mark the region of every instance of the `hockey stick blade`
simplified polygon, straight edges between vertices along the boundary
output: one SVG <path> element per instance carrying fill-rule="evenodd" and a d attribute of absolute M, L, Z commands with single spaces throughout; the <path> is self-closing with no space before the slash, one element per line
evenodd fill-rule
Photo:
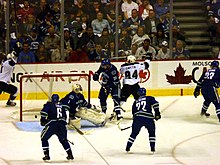
<path fill-rule="evenodd" d="M 84 135 L 84 132 L 82 131 L 74 125 L 71 126 L 81 135 Z"/>
<path fill-rule="evenodd" d="M 67 139 L 67 140 L 70 144 L 74 145 L 75 144 L 71 141 Z"/>
<path fill-rule="evenodd" d="M 117 123 L 119 130 L 123 131 L 128 129 L 132 127 L 133 126 L 124 127 L 126 128 L 121 128 L 120 123 L 118 125 Z"/>

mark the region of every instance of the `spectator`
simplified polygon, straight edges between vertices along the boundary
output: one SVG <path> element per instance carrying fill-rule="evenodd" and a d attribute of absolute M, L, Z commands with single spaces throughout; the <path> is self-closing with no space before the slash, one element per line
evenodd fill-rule
<path fill-rule="evenodd" d="M 56 46 L 55 48 L 51 50 L 51 62 L 66 62 L 69 57 L 69 53 L 68 55 L 67 53 L 61 54 L 60 42 L 58 42 L 57 41 Z"/>
<path fill-rule="evenodd" d="M 50 55 L 47 50 L 46 50 L 44 45 L 42 44 L 41 43 L 38 47 L 38 49 L 36 53 L 36 62 L 45 63 L 51 62 L 51 59 Z"/>
<path fill-rule="evenodd" d="M 122 15 L 118 15 L 118 33 L 119 35 L 122 31 L 122 28 L 124 28 L 124 21 Z M 115 34 L 116 30 L 116 23 L 114 23 L 111 28 L 112 28 L 112 33 Z"/>
<path fill-rule="evenodd" d="M 157 55 L 156 56 L 157 61 L 158 60 L 171 59 L 172 59 L 170 50 L 168 44 L 168 42 L 167 41 L 163 41 L 161 44 L 161 48 L 159 50 Z"/>
<path fill-rule="evenodd" d="M 115 0 L 110 0 L 109 4 L 108 4 L 105 6 L 106 16 L 109 23 L 111 27 L 114 25 L 115 21 L 116 14 L 115 11 Z M 119 15 L 121 14 L 120 12 Z"/>
<path fill-rule="evenodd" d="M 83 36 L 79 38 L 77 43 L 77 47 L 80 47 L 84 49 L 84 51 L 89 52 L 90 50 L 88 49 L 93 48 L 94 48 L 96 44 L 98 41 L 99 37 L 93 33 L 93 28 L 90 26 L 88 26 L 86 32 L 81 35 Z"/>
<path fill-rule="evenodd" d="M 220 15 L 219 11 L 220 5 L 220 1 L 218 0 L 209 0 L 207 3 L 207 10 L 209 11 L 213 11 L 213 15 L 218 19 L 220 20 Z"/>
<path fill-rule="evenodd" d="M 107 57 L 110 59 L 112 60 L 110 61 L 114 60 L 117 60 L 118 58 L 115 54 L 115 42 L 113 41 L 109 41 L 108 46 L 106 50 Z"/>
<path fill-rule="evenodd" d="M 48 13 L 51 13 L 51 9 L 49 5 L 46 1 L 47 0 L 40 0 L 40 3 L 37 7 L 35 11 L 36 13 L 34 14 L 38 17 L 36 19 L 37 23 L 41 23 L 47 18 L 45 18 Z"/>
<path fill-rule="evenodd" d="M 123 13 L 124 19 L 125 20 L 126 20 L 132 16 L 132 10 L 135 9 L 138 11 L 139 8 L 137 3 L 136 3 L 131 0 L 127 0 L 123 2 L 121 6 L 121 9 Z"/>
<path fill-rule="evenodd" d="M 82 16 L 86 14 L 87 7 L 88 7 L 84 1 L 85 0 L 77 0 L 77 2 L 74 6 L 74 9 L 73 7 L 76 17 L 80 19 Z"/>
<path fill-rule="evenodd" d="M 164 29 L 163 28 L 159 28 L 157 31 L 156 35 L 154 35 L 152 41 L 152 45 L 156 48 L 157 52 L 161 47 L 163 41 L 167 40 L 168 42 L 168 36 L 164 33 Z"/>
<path fill-rule="evenodd" d="M 107 28 L 104 28 L 102 32 L 102 34 L 99 39 L 99 44 L 100 42 L 102 46 L 105 50 L 108 46 L 108 44 L 110 41 L 114 41 L 113 35 L 110 34 Z"/>
<path fill-rule="evenodd" d="M 18 18 L 22 23 L 26 23 L 27 22 L 27 18 L 29 14 L 34 15 L 34 10 L 30 5 L 28 0 L 24 0 L 23 5 L 23 7 L 18 10 L 17 15 Z"/>
<path fill-rule="evenodd" d="M 76 43 L 73 38 L 68 28 L 64 28 L 64 48 L 66 55 L 67 56 L 68 56 L 70 52 L 76 49 Z"/>
<path fill-rule="evenodd" d="M 126 29 L 124 28 L 122 28 L 122 30 L 120 34 L 119 35 L 119 50 L 121 50 L 126 51 L 130 49 L 132 39 L 130 35 L 128 35 L 128 33 Z"/>
<path fill-rule="evenodd" d="M 176 19 L 175 15 L 171 15 L 170 11 L 167 11 L 167 13 L 165 13 L 164 17 L 161 19 L 163 24 L 164 26 L 165 24 L 165 30 L 164 28 L 165 33 L 169 33 L 170 30 L 170 20 L 172 16 L 172 26 L 171 27 L 176 26 L 180 32 L 180 24 L 178 20 Z"/>
<path fill-rule="evenodd" d="M 139 26 L 144 26 L 144 22 L 142 18 L 138 16 L 138 12 L 137 9 L 133 9 L 132 12 L 132 16 L 125 21 L 124 25 L 125 29 L 126 27 L 128 31 L 128 34 L 133 36 L 134 35 L 135 35 Z"/>
<path fill-rule="evenodd" d="M 151 5 L 149 0 L 142 0 L 142 3 L 139 7 L 139 12 L 138 10 L 139 16 L 140 18 L 141 16 L 144 21 L 149 15 L 149 10 L 153 10 L 153 6 Z"/>
<path fill-rule="evenodd" d="M 183 44 L 184 48 L 186 44 L 185 41 L 185 35 L 179 30 L 177 26 L 174 25 L 172 28 L 173 43 L 173 47 L 177 46 L 176 45 L 177 40 L 182 40 L 183 42 Z"/>
<path fill-rule="evenodd" d="M 29 46 L 30 45 L 26 42 L 24 42 L 23 45 L 23 50 L 19 53 L 18 60 L 17 58 L 18 63 L 35 63 L 36 61 L 36 59 L 34 53 L 30 51 Z"/>
<path fill-rule="evenodd" d="M 72 51 L 68 60 L 68 62 L 89 62 L 88 54 L 81 48 L 78 47 L 75 51 Z"/>
<path fill-rule="evenodd" d="M 43 41 L 42 38 L 39 37 L 36 27 L 35 29 L 34 27 L 28 36 L 26 41 L 28 42 L 30 46 L 30 49 L 35 55 L 37 50 L 38 50 L 38 46 L 41 44 L 42 44 Z"/>
<path fill-rule="evenodd" d="M 54 26 L 51 26 L 48 30 L 49 34 L 44 38 L 45 49 L 46 47 L 47 51 L 52 51 L 52 49 L 56 49 L 57 47 L 57 43 L 60 42 L 60 38 L 55 32 Z"/>
<path fill-rule="evenodd" d="M 132 39 L 132 43 L 130 44 L 137 44 L 139 48 L 140 47 L 141 47 L 144 40 L 146 39 L 150 39 L 150 37 L 146 34 L 143 32 L 145 31 L 144 26 L 139 26 L 137 30 L 137 34 L 134 35 Z"/>
<path fill-rule="evenodd" d="M 91 24 L 93 29 L 94 34 L 100 36 L 101 36 L 103 29 L 106 28 L 107 28 L 110 34 L 111 30 L 109 23 L 106 19 L 103 18 L 103 13 L 99 12 L 97 14 L 97 19 L 94 19 Z"/>
<path fill-rule="evenodd" d="M 126 56 L 132 55 L 135 56 L 138 48 L 137 44 L 132 44 L 130 49 L 124 52 Z"/>
<path fill-rule="evenodd" d="M 97 18 L 97 14 L 100 13 L 102 13 L 102 16 L 105 20 L 106 16 L 105 13 L 104 8 L 101 4 L 100 1 L 96 0 L 93 1 L 91 7 L 90 5 L 88 9 L 89 17 L 89 21 L 91 22 Z"/>
<path fill-rule="evenodd" d="M 156 18 L 159 18 L 170 10 L 170 8 L 168 4 L 163 1 L 165 0 L 157 0 L 157 1 L 154 5 L 154 9 L 156 14 Z"/>
<path fill-rule="evenodd" d="M 135 56 L 136 56 L 136 59 L 141 60 L 146 58 L 146 57 L 150 58 L 149 57 L 153 59 L 154 61 L 157 53 L 155 48 L 150 45 L 151 42 L 150 39 L 146 39 L 143 41 L 143 45 L 137 49 Z"/>
<path fill-rule="evenodd" d="M 153 37 L 157 32 L 158 27 L 161 23 L 160 19 L 158 18 L 156 18 L 155 11 L 153 10 L 149 10 L 149 17 L 146 18 L 144 22 L 145 22 L 145 33 L 149 35 L 151 39 L 152 37 L 153 39 Z"/>
<path fill-rule="evenodd" d="M 80 22 L 78 22 L 79 26 L 77 30 L 78 37 L 81 37 L 83 33 L 85 33 L 88 26 L 91 26 L 91 24 L 88 20 L 88 15 L 86 14 L 82 14 Z"/>
<path fill-rule="evenodd" d="M 101 61 L 101 59 L 103 59 L 108 58 L 108 57 L 105 50 L 103 49 L 101 44 L 100 43 L 96 43 L 95 48 L 96 49 L 90 49 L 89 56 L 88 54 L 90 61 Z"/>
<path fill-rule="evenodd" d="M 174 47 L 173 55 L 173 59 L 190 59 L 190 54 L 189 50 L 188 50 L 184 48 L 184 42 L 181 40 L 177 40 L 176 45 L 175 49 Z"/>
<path fill-rule="evenodd" d="M 27 19 L 25 23 L 23 24 L 24 28 L 24 32 L 26 35 L 30 35 L 30 32 L 33 30 L 31 29 L 36 29 L 38 33 L 38 29 L 39 25 L 35 22 L 35 16 L 33 14 L 29 14 L 27 17 Z"/>

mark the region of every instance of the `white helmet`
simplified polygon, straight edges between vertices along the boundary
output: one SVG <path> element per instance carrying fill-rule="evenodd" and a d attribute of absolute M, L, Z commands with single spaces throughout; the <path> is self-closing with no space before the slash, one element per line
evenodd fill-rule
<path fill-rule="evenodd" d="M 127 58 L 127 62 L 130 63 L 134 63 L 136 61 L 136 57 L 132 55 L 129 55 Z"/>
<path fill-rule="evenodd" d="M 15 57 L 15 52 L 13 50 L 11 53 L 7 54 L 6 58 L 7 56 L 7 59 L 14 59 Z"/>
<path fill-rule="evenodd" d="M 82 95 L 83 90 L 81 85 L 79 84 L 74 84 L 72 87 L 72 89 L 75 93 L 79 94 L 77 93 L 81 93 Z"/>

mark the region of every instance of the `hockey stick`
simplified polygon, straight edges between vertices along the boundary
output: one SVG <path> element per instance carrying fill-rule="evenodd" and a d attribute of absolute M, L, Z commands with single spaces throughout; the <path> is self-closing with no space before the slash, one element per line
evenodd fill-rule
<path fill-rule="evenodd" d="M 74 145 L 75 144 L 71 141 L 67 139 L 66 139 L 70 144 Z"/>
<path fill-rule="evenodd" d="M 71 125 L 71 127 L 77 131 L 77 133 L 79 133 L 81 135 L 87 135 L 94 131 L 93 129 L 92 129 L 88 131 L 83 131 L 76 127 L 75 125 Z"/>
<path fill-rule="evenodd" d="M 123 131 L 128 129 L 132 127 L 133 126 L 124 127 L 126 128 L 121 128 L 120 123 L 118 123 L 118 126 L 119 130 Z"/>

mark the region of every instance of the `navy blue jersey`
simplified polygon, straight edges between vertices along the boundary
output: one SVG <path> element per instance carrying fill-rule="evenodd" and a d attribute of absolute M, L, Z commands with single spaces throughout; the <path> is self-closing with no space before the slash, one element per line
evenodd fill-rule
<path fill-rule="evenodd" d="M 152 112 L 152 108 L 153 108 L 155 112 L 155 116 L 161 115 L 160 114 L 159 109 L 159 105 L 158 101 L 156 101 L 154 97 L 150 96 L 142 96 L 140 97 L 136 100 L 134 102 L 132 108 L 132 113 L 134 118 L 137 117 L 150 118 L 154 119 L 154 113 Z"/>
<path fill-rule="evenodd" d="M 47 125 L 54 121 L 64 121 L 66 124 L 66 119 L 67 117 L 65 107 L 60 103 L 46 102 L 48 103 L 44 104 L 43 109 L 41 111 L 41 121 L 46 123 L 46 125 Z"/>
<path fill-rule="evenodd" d="M 91 108 L 91 104 L 88 103 L 85 99 L 83 95 L 84 94 L 78 93 L 77 94 L 73 91 L 72 91 L 63 98 L 60 100 L 65 107 L 71 112 L 69 113 L 75 114 L 76 112 L 76 108 L 84 107 Z"/>
<path fill-rule="evenodd" d="M 109 69 L 105 69 L 100 66 L 97 72 L 96 72 L 99 76 L 101 73 L 103 85 L 105 86 L 114 87 L 112 86 L 117 86 L 120 82 L 119 77 L 119 73 L 116 67 L 112 64 L 111 64 Z"/>
<path fill-rule="evenodd" d="M 220 69 L 218 68 L 212 68 L 214 69 L 209 69 L 204 73 L 202 75 L 198 81 L 198 87 L 209 86 L 219 87 L 220 85 Z"/>

